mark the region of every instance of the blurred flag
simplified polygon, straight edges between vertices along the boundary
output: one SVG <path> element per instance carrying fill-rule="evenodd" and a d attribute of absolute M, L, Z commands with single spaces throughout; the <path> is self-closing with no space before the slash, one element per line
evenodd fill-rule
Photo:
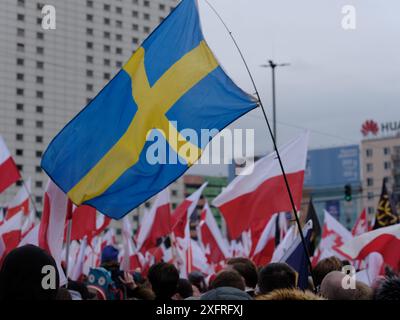
<path fill-rule="evenodd" d="M 275 247 L 275 230 L 276 222 L 278 219 L 278 214 L 274 214 L 269 221 L 262 233 L 257 243 L 254 243 L 254 249 L 252 249 L 252 253 L 250 254 L 254 263 L 258 266 L 264 266 L 271 262 Z"/>
<path fill-rule="evenodd" d="M 396 224 L 399 222 L 399 217 L 396 211 L 396 208 L 392 205 L 386 185 L 386 179 L 384 179 L 382 187 L 381 196 L 378 205 L 375 218 L 375 223 L 373 228 L 374 230 L 380 228 Z"/>
<path fill-rule="evenodd" d="M 358 217 L 352 229 L 352 235 L 355 236 L 362 234 L 369 231 L 369 227 L 367 215 L 365 208 L 363 210 L 359 216 Z"/>
<path fill-rule="evenodd" d="M 3 223 L 0 227 L 0 266 L 1 264 L 1 260 L 12 250 L 17 247 L 21 239 L 21 232 L 23 217 L 23 212 L 19 212 L 11 218 Z"/>
<path fill-rule="evenodd" d="M 2 192 L 14 183 L 18 181 L 21 177 L 18 169 L 5 143 L 4 139 L 0 135 L 0 193 Z"/>
<path fill-rule="evenodd" d="M 293 210 L 291 204 L 279 163 L 275 151 L 255 163 L 254 168 L 246 168 L 253 171 L 246 175 L 244 171 L 242 175 L 236 177 L 220 195 L 214 199 L 213 205 L 219 208 L 226 221 L 230 239 L 237 239 L 243 231 L 260 232 L 274 213 Z M 295 139 L 280 148 L 279 151 L 296 207 L 300 209 L 302 196 L 304 173 L 306 163 L 307 149 L 309 137 L 309 133 L 305 132 Z"/>
<path fill-rule="evenodd" d="M 119 219 L 173 182 L 198 160 L 203 150 L 212 138 L 199 142 L 198 137 L 205 137 L 201 130 L 214 129 L 221 130 L 237 119 L 257 106 L 256 100 L 236 86 L 223 70 L 205 41 L 201 29 L 196 0 L 183 0 L 177 7 L 143 43 L 119 72 L 107 85 L 51 142 L 42 159 L 42 167 L 51 178 L 69 197 L 76 205 L 89 204 L 110 217 Z M 197 133 L 196 139 L 181 135 L 182 129 L 190 129 Z"/>
<path fill-rule="evenodd" d="M 295 240 L 291 246 L 282 258 L 280 262 L 285 262 L 289 265 L 296 271 L 298 275 L 298 279 L 297 284 L 300 289 L 304 290 L 308 288 L 308 278 L 310 274 L 309 270 L 308 259 L 303 246 L 300 235 L 298 235 Z M 304 238 L 309 251 L 311 235 L 313 230 L 312 221 L 313 220 L 309 220 L 305 225 L 302 230 Z"/>
<path fill-rule="evenodd" d="M 14 215 L 21 211 L 27 216 L 29 214 L 30 210 L 29 205 L 29 201 L 31 189 L 31 179 L 29 178 L 26 183 L 21 186 L 18 191 L 14 198 L 10 201 L 7 207 L 7 211 L 5 219 L 7 220 L 9 219 Z"/>
<path fill-rule="evenodd" d="M 317 245 L 317 241 L 320 239 L 322 230 L 321 231 L 321 226 L 318 217 L 311 197 L 310 199 L 306 218 L 305 222 L 306 221 L 312 220 L 313 224 L 313 229 L 310 242 L 311 241 L 310 253 L 311 257 L 313 255 Z"/>

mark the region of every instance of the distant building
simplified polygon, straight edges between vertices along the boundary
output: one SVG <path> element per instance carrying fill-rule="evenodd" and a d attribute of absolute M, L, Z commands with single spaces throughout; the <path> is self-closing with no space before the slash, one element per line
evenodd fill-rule
<path fill-rule="evenodd" d="M 371 219 L 374 216 L 378 203 L 381 191 L 383 179 L 386 178 L 389 191 L 392 191 L 397 199 L 400 199 L 400 134 L 396 136 L 392 136 L 372 138 L 367 138 L 361 142 L 362 164 L 364 199 L 364 205 Z"/>

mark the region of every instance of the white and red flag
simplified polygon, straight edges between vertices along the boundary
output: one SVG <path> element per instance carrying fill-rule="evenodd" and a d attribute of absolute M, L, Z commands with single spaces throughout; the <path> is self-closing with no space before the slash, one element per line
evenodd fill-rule
<path fill-rule="evenodd" d="M 19 171 L 6 145 L 4 140 L 0 135 L 0 193 L 16 182 L 21 178 Z"/>
<path fill-rule="evenodd" d="M 131 221 L 131 215 L 126 215 L 122 220 L 123 225 L 122 228 L 123 252 L 121 267 L 121 269 L 127 272 L 134 270 L 141 266 L 137 252 L 133 242 L 133 234 L 132 236 L 133 229 Z"/>
<path fill-rule="evenodd" d="M 276 220 L 278 219 L 278 214 L 274 214 L 269 221 L 263 231 L 257 243 L 254 244 L 250 255 L 254 263 L 258 266 L 264 266 L 271 262 L 275 247 Z"/>
<path fill-rule="evenodd" d="M 365 208 L 358 217 L 354 225 L 352 230 L 352 234 L 353 236 L 357 236 L 367 232 L 369 231 L 369 227 L 367 215 Z"/>
<path fill-rule="evenodd" d="M 325 216 L 321 239 L 317 250 L 313 258 L 313 262 L 314 264 L 323 259 L 331 256 L 335 256 L 341 259 L 346 259 L 346 256 L 344 256 L 339 248 L 345 243 L 351 240 L 353 237 L 351 233 L 325 210 L 324 212 Z"/>
<path fill-rule="evenodd" d="M 23 238 L 35 227 L 36 223 L 36 214 L 34 210 L 31 210 L 29 214 L 26 218 L 24 222 L 23 221 L 22 230 L 21 228 L 22 233 L 21 237 Z"/>
<path fill-rule="evenodd" d="M 182 202 L 175 210 L 172 215 L 172 222 L 173 244 L 175 247 L 175 253 L 177 256 L 177 261 L 179 268 L 181 272 L 181 277 L 185 278 L 192 270 L 192 252 L 191 248 L 190 235 L 190 218 L 192 214 L 195 210 L 202 193 L 207 184 L 207 181 L 197 190 Z"/>
<path fill-rule="evenodd" d="M 85 256 L 87 247 L 87 237 L 84 237 L 82 241 L 80 242 L 79 251 L 75 263 L 71 265 L 72 269 L 69 275 L 69 278 L 74 281 L 78 281 L 81 277 L 83 273 L 83 269 L 85 260 Z"/>
<path fill-rule="evenodd" d="M 64 230 L 67 216 L 68 206 L 68 199 L 65 193 L 56 185 L 50 180 L 49 180 L 44 197 L 44 206 L 39 229 L 38 240 L 39 246 L 53 256 L 57 264 L 60 275 L 60 283 L 62 284 L 66 279 L 61 267 L 62 253 L 62 249 L 64 237 Z"/>
<path fill-rule="evenodd" d="M 207 201 L 205 204 L 200 216 L 200 220 L 198 228 L 198 234 L 200 243 L 203 248 L 207 258 L 208 263 L 212 265 L 214 264 L 218 264 L 223 261 L 230 257 L 229 247 L 227 242 L 225 238 L 223 237 L 212 212 Z"/>
<path fill-rule="evenodd" d="M 361 260 L 367 257 L 370 253 L 375 252 L 379 253 L 383 256 L 384 263 L 392 267 L 396 271 L 400 271 L 400 224 L 390 226 L 381 228 L 365 233 L 345 242 L 340 248 L 341 252 L 350 259 Z"/>
<path fill-rule="evenodd" d="M 226 221 L 230 239 L 237 239 L 243 231 L 259 229 L 263 229 L 268 221 L 274 213 L 289 211 L 293 211 L 277 156 L 275 151 L 255 163 L 253 168 L 250 167 L 244 170 L 241 175 L 235 178 L 231 184 L 213 201 L 213 205 L 220 209 Z M 279 151 L 296 208 L 300 209 L 301 202 L 309 136 L 308 131 L 297 138 L 281 147 Z"/>
<path fill-rule="evenodd" d="M 17 247 L 21 239 L 21 230 L 23 218 L 23 213 L 19 212 L 11 218 L 3 223 L 0 227 L 0 261 L 12 250 Z"/>
<path fill-rule="evenodd" d="M 5 219 L 7 220 L 9 219 L 14 215 L 21 211 L 27 216 L 28 215 L 29 215 L 30 210 L 29 203 L 31 188 L 31 179 L 29 178 L 26 183 L 21 186 L 18 191 L 14 198 L 10 201 L 7 207 L 7 211 Z"/>
<path fill-rule="evenodd" d="M 140 226 L 136 240 L 137 248 L 138 251 L 144 252 L 149 249 L 157 247 L 157 240 L 166 236 L 170 235 L 172 231 L 171 220 L 170 200 L 169 195 L 169 190 L 170 189 L 166 188 L 159 193 L 158 193 L 150 210 L 144 215 L 142 220 Z"/>

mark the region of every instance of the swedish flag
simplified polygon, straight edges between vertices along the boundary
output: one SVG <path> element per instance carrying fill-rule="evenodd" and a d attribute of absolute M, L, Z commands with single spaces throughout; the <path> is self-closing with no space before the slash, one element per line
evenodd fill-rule
<path fill-rule="evenodd" d="M 256 107 L 255 100 L 235 85 L 223 71 L 204 39 L 200 25 L 196 0 L 184 0 L 145 41 L 118 73 L 106 86 L 51 142 L 42 159 L 41 166 L 51 178 L 69 197 L 77 205 L 86 204 L 113 218 L 120 218 L 163 189 L 184 173 L 200 156 L 205 145 L 197 144 L 181 135 L 183 129 L 192 128 L 200 137 L 202 129 L 222 129 L 239 117 Z M 154 131 L 163 132 L 162 138 L 167 145 L 166 158 L 176 155 L 180 160 L 176 163 L 149 163 L 146 154 L 152 143 L 148 138 Z M 170 139 L 171 135 L 178 139 Z"/>

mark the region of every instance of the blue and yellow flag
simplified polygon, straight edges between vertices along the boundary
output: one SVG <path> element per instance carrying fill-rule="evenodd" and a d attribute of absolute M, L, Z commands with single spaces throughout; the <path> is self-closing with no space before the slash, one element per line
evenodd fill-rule
<path fill-rule="evenodd" d="M 204 39 L 200 25 L 197 2 L 193 0 L 183 0 L 177 7 L 145 41 L 118 73 L 102 90 L 51 142 L 42 159 L 41 166 L 51 178 L 69 197 L 77 205 L 86 204 L 115 219 L 120 218 L 163 189 L 183 174 L 199 157 L 211 137 L 204 143 L 196 142 L 183 133 L 185 129 L 190 129 L 200 136 L 203 129 L 222 129 L 241 116 L 256 107 L 256 101 L 233 83 L 220 66 Z M 166 147 L 163 156 L 167 160 L 176 157 L 179 161 L 154 162 L 149 160 L 149 151 L 163 141 Z"/>

